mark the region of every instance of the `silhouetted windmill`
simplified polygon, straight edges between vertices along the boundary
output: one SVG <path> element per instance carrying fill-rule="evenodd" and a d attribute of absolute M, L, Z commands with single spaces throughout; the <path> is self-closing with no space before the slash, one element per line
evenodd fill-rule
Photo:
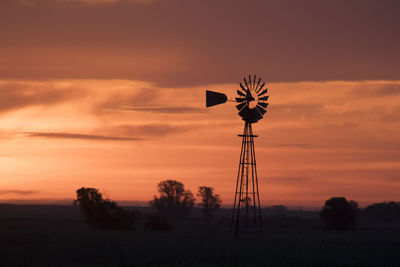
<path fill-rule="evenodd" d="M 261 78 L 257 78 L 255 74 L 252 78 L 249 74 L 249 80 L 243 79 L 244 83 L 239 83 L 240 87 L 237 91 L 238 97 L 231 101 L 237 102 L 236 108 L 239 110 L 239 114 L 245 122 L 243 134 L 237 136 L 242 137 L 242 142 L 238 172 L 236 184 L 235 194 L 231 225 L 232 229 L 235 233 L 237 239 L 241 233 L 247 236 L 247 232 L 254 231 L 262 235 L 262 223 L 260 201 L 258 186 L 258 182 L 256 166 L 256 161 L 254 145 L 254 137 L 258 137 L 253 134 L 252 125 L 262 119 L 267 110 L 269 96 L 266 95 L 268 90 Z M 227 96 L 221 93 L 210 91 L 206 91 L 206 107 L 209 107 L 224 103 L 228 100 Z"/>

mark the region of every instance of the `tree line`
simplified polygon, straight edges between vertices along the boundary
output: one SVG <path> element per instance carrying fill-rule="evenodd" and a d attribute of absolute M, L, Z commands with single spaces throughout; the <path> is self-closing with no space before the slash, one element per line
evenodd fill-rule
<path fill-rule="evenodd" d="M 325 204 L 320 213 L 320 217 L 323 223 L 325 228 L 342 231 L 343 230 L 354 230 L 357 226 L 358 217 L 362 217 L 364 220 L 386 222 L 400 222 L 400 202 L 388 201 L 390 202 L 377 203 L 370 205 L 363 209 L 359 209 L 358 203 L 352 200 L 348 201 L 343 197 L 335 197 L 326 201 Z"/>
<path fill-rule="evenodd" d="M 84 219 L 89 226 L 100 229 L 135 230 L 136 213 L 132 211 L 118 206 L 115 202 L 104 198 L 97 188 L 82 187 L 76 191 L 77 197 L 73 204 L 79 207 Z M 196 199 L 191 191 L 185 188 L 184 183 L 174 180 L 166 180 L 158 183 L 157 188 L 158 195 L 154 195 L 153 199 L 149 201 L 150 205 L 157 213 L 147 216 L 145 224 L 145 228 L 155 230 L 167 230 L 171 228 L 170 218 L 176 218 L 178 219 L 187 218 L 195 206 Z M 325 228 L 337 230 L 352 230 L 356 228 L 357 222 L 357 218 L 361 210 L 356 202 L 352 200 L 348 201 L 343 197 L 335 197 L 327 200 L 320 213 L 320 218 L 323 223 Z M 221 200 L 220 195 L 214 193 L 214 188 L 206 186 L 199 186 L 197 196 L 200 199 L 197 205 L 200 209 L 204 219 L 209 221 L 213 219 L 215 212 L 221 207 Z M 363 214 L 372 218 L 378 218 L 389 221 L 400 221 L 400 203 L 396 202 L 385 202 L 371 205 L 362 210 Z"/>
<path fill-rule="evenodd" d="M 136 217 L 134 212 L 118 207 L 115 202 L 104 198 L 97 188 L 82 187 L 76 191 L 77 198 L 73 203 L 80 208 L 85 220 L 92 228 L 105 229 L 133 230 Z M 149 203 L 157 212 L 156 215 L 149 215 L 144 227 L 156 230 L 166 230 L 172 228 L 167 218 L 173 217 L 176 218 L 187 218 L 195 205 L 195 199 L 192 192 L 184 187 L 183 183 L 175 180 L 166 180 L 160 182 L 157 186 L 158 196 L 155 195 Z M 200 186 L 197 195 L 201 201 L 197 205 L 201 210 L 204 219 L 208 220 L 212 220 L 214 216 L 214 212 L 219 209 L 222 202 L 219 194 L 214 194 L 214 188 L 206 186 Z"/>

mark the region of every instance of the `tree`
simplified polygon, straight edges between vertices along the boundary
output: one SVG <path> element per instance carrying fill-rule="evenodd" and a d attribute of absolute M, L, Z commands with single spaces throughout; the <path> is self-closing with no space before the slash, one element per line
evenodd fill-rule
<path fill-rule="evenodd" d="M 173 180 L 166 180 L 160 182 L 157 186 L 159 194 L 159 197 L 155 196 L 153 200 L 149 202 L 152 207 L 156 208 L 160 215 L 165 216 L 171 215 L 178 217 L 187 217 L 192 209 L 194 205 L 195 200 L 190 190 L 185 190 L 183 183 Z"/>
<path fill-rule="evenodd" d="M 324 206 L 320 214 L 320 217 L 325 224 L 328 229 L 343 230 L 347 230 L 354 229 L 356 222 L 356 212 L 358 208 L 357 202 L 353 201 L 348 201 L 343 197 L 335 197 L 326 201 Z"/>
<path fill-rule="evenodd" d="M 103 199 L 102 195 L 98 189 L 92 188 L 88 188 L 82 187 L 76 191 L 77 195 L 77 198 L 74 202 L 75 205 L 79 207 L 84 216 L 85 221 L 92 227 L 102 229 L 116 229 L 125 230 L 134 229 L 135 215 L 133 212 L 129 211 L 117 206 L 115 202 L 108 200 Z"/>
<path fill-rule="evenodd" d="M 213 212 L 220 208 L 221 200 L 219 194 L 214 194 L 213 192 L 214 188 L 210 187 L 203 186 L 199 187 L 199 193 L 196 195 L 201 198 L 201 203 L 197 204 L 202 208 L 203 215 L 205 219 L 209 219 L 213 218 Z"/>

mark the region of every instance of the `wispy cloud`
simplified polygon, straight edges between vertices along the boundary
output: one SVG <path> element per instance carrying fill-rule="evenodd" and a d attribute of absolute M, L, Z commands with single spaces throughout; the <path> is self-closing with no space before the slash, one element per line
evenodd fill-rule
<path fill-rule="evenodd" d="M 290 185 L 299 185 L 309 181 L 312 180 L 312 177 L 304 176 L 269 176 L 260 179 L 260 182 L 265 183 L 271 184 Z"/>
<path fill-rule="evenodd" d="M 151 106 L 129 106 L 121 107 L 121 109 L 128 110 L 143 112 L 160 113 L 200 113 L 205 111 L 207 109 L 203 108 L 194 107 L 182 106 L 168 106 L 155 105 Z"/>
<path fill-rule="evenodd" d="M 5 82 L 0 84 L 0 113 L 30 106 L 45 106 L 57 104 L 69 100 L 84 96 L 85 91 L 81 89 L 71 88 L 59 88 L 38 82 L 29 83 L 21 82 Z"/>
<path fill-rule="evenodd" d="M 147 139 L 150 137 L 160 137 L 173 134 L 183 133 L 195 128 L 195 126 L 180 126 L 163 123 L 154 123 L 152 124 L 147 124 L 133 125 L 125 124 L 117 126 L 103 127 L 96 129 L 95 132 L 99 132 L 106 133 L 103 135 L 79 133 L 59 132 L 22 132 L 23 136 L 34 138 L 57 139 L 76 139 L 92 141 L 139 141 Z"/>
<path fill-rule="evenodd" d="M 108 136 L 99 135 L 83 134 L 71 133 L 61 132 L 24 132 L 23 134 L 28 137 L 42 138 L 53 139 L 79 139 L 83 140 L 104 141 L 133 141 L 144 140 L 141 138 L 126 137 Z"/>
<path fill-rule="evenodd" d="M 352 94 L 357 96 L 360 97 L 374 97 L 374 96 L 378 97 L 393 96 L 399 96 L 400 94 L 400 85 L 397 83 L 386 83 L 382 84 L 378 82 L 368 87 L 362 86 L 358 86 L 352 90 Z"/>
<path fill-rule="evenodd" d="M 110 129 L 112 131 L 118 133 L 124 136 L 146 136 L 157 137 L 186 132 L 194 128 L 194 126 L 183 126 L 173 125 L 165 123 L 153 123 L 155 124 L 132 125 L 127 124 L 118 126 Z"/>
<path fill-rule="evenodd" d="M 183 101 L 191 94 L 181 92 L 180 90 L 172 90 L 174 89 L 167 90 L 160 88 L 147 88 L 131 88 L 129 92 L 124 91 L 111 95 L 96 107 L 100 110 L 125 110 L 143 112 L 172 114 L 173 113 L 200 113 L 205 111 L 205 108 L 196 106 L 191 106 Z M 183 102 L 183 105 L 177 105 L 177 102 Z"/>
<path fill-rule="evenodd" d="M 160 96 L 160 90 L 153 88 L 127 88 L 128 93 L 124 91 L 122 92 L 112 94 L 104 101 L 98 105 L 98 109 L 125 109 L 125 107 L 136 106 L 136 105 L 141 106 L 145 106 L 154 104 L 158 100 Z"/>
<path fill-rule="evenodd" d="M 312 144 L 302 143 L 298 143 L 300 144 L 281 144 L 273 145 L 271 146 L 278 147 L 289 147 L 305 149 L 310 149 L 314 148 L 314 145 Z"/>
<path fill-rule="evenodd" d="M 41 191 L 31 190 L 0 190 L 0 195 L 31 195 L 39 193 Z"/>

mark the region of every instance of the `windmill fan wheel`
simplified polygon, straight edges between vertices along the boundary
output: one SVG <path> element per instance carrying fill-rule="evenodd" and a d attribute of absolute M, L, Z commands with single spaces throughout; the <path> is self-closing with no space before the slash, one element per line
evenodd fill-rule
<path fill-rule="evenodd" d="M 239 83 L 240 87 L 237 91 L 238 96 L 235 98 L 237 103 L 236 107 L 239 111 L 238 115 L 239 114 L 245 122 L 251 123 L 255 123 L 262 119 L 264 115 L 267 111 L 268 101 L 269 96 L 265 94 L 267 94 L 269 88 L 264 88 L 265 84 L 259 76 L 258 80 L 255 74 L 252 79 L 250 74 L 247 81 L 245 76 L 242 82 Z"/>

